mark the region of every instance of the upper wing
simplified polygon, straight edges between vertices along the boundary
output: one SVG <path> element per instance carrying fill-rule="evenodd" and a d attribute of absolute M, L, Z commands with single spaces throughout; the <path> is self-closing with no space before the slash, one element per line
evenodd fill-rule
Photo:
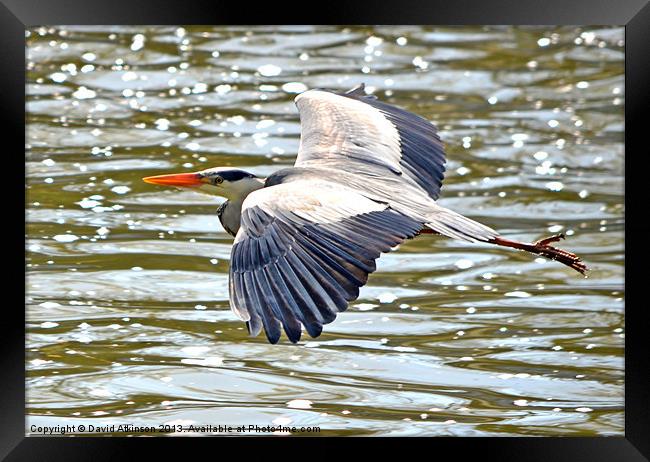
<path fill-rule="evenodd" d="M 433 200 L 438 198 L 445 171 L 445 157 L 443 145 L 433 124 L 420 116 L 364 95 L 362 85 L 342 95 L 320 90 L 309 90 L 294 98 L 300 114 L 301 126 L 301 140 L 295 167 L 330 165 L 337 161 L 369 163 L 384 168 L 385 174 L 401 175 L 404 180 L 421 187 Z M 355 169 L 351 163 L 348 168 Z"/>
<path fill-rule="evenodd" d="M 300 339 L 302 324 L 313 338 L 322 332 L 322 325 L 333 321 L 337 313 L 346 309 L 348 302 L 358 297 L 360 287 L 366 283 L 368 274 L 376 270 L 375 261 L 379 256 L 404 240 L 417 234 L 423 224 L 349 190 L 321 182 L 296 181 L 261 189 L 251 193 L 243 203 L 241 227 L 236 236 L 232 250 L 229 283 L 231 308 L 247 325 L 252 335 L 258 335 L 263 325 L 269 342 L 277 343 L 281 334 L 281 324 L 292 343 Z"/>

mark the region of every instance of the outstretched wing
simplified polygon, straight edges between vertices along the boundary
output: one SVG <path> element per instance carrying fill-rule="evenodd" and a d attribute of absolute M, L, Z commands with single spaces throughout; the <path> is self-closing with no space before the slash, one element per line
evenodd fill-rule
<path fill-rule="evenodd" d="M 355 169 L 354 163 L 371 164 L 380 168 L 380 173 L 401 176 L 405 182 L 419 186 L 434 200 L 438 198 L 445 171 L 445 157 L 444 148 L 434 125 L 420 116 L 365 95 L 362 85 L 344 94 L 337 94 L 322 90 L 309 90 L 294 98 L 300 114 L 301 126 L 300 146 L 295 167 L 316 166 Z"/>
<path fill-rule="evenodd" d="M 295 344 L 301 337 L 301 323 L 312 338 L 320 335 L 323 325 L 333 321 L 338 312 L 345 310 L 349 302 L 358 297 L 360 287 L 367 282 L 368 274 L 376 270 L 375 261 L 379 256 L 404 240 L 417 234 L 422 227 L 422 223 L 395 212 L 386 205 L 372 201 L 351 190 L 327 183 L 300 180 L 261 189 L 250 194 L 243 203 L 241 226 L 235 238 L 231 256 L 229 289 L 232 309 L 247 325 L 251 334 L 258 335 L 263 325 L 268 341 L 278 343 L 282 326 L 288 337 Z"/>

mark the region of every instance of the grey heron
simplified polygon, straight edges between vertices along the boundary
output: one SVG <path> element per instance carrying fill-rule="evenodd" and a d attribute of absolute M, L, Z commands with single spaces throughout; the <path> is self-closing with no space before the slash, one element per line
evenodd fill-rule
<path fill-rule="evenodd" d="M 246 324 L 251 335 L 256 336 L 264 329 L 270 343 L 278 343 L 283 328 L 290 342 L 299 342 L 302 326 L 311 337 L 319 337 L 324 325 L 330 323 L 358 297 L 360 287 L 365 285 L 380 256 L 406 240 L 424 233 L 438 234 L 462 241 L 487 243 L 523 250 L 558 261 L 583 274 L 588 269 L 576 254 L 548 245 L 564 237 L 560 234 L 530 244 L 506 239 L 493 229 L 437 204 L 446 164 L 444 148 L 435 126 L 423 117 L 380 101 L 367 93 L 361 85 L 345 93 L 314 89 L 303 92 L 294 99 L 300 115 L 301 135 L 295 166 L 277 171 L 265 179 L 236 168 L 211 168 L 197 172 L 146 177 L 143 181 L 154 184 L 192 188 L 227 198 L 216 212 L 225 230 L 234 237 L 229 270 L 230 305 L 234 313 Z"/>

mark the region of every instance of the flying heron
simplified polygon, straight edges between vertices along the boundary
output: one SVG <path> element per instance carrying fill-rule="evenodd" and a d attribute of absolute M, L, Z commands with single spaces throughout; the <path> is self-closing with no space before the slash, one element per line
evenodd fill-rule
<path fill-rule="evenodd" d="M 305 91 L 295 98 L 301 125 L 300 145 L 294 167 L 282 169 L 265 178 L 234 168 L 211 168 L 197 172 L 144 177 L 145 182 L 161 185 L 193 188 L 228 199 L 216 210 L 223 228 L 234 237 L 229 270 L 229 294 L 231 310 L 246 324 L 251 335 L 257 336 L 263 328 L 269 341 L 274 344 L 280 340 L 282 327 L 291 343 L 299 342 L 302 326 L 311 337 L 319 337 L 324 325 L 332 322 L 359 294 L 359 289 L 376 269 L 376 259 L 407 239 L 426 233 L 439 234 L 462 241 L 487 243 L 523 250 L 558 261 L 585 275 L 587 267 L 575 254 L 549 245 L 565 237 L 560 234 L 532 243 L 513 241 L 500 236 L 497 231 L 437 204 L 446 164 L 443 144 L 434 125 L 422 117 L 366 95 L 363 84 L 345 93 L 316 89 Z"/>

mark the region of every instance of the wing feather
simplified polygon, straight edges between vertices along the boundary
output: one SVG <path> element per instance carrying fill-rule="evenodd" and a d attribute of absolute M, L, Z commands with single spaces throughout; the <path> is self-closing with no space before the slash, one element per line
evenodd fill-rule
<path fill-rule="evenodd" d="M 415 235 L 422 228 L 422 223 L 392 210 L 385 204 L 378 204 L 351 190 L 342 191 L 327 184 L 315 184 L 311 181 L 281 184 L 259 190 L 250 194 L 243 204 L 241 225 L 232 250 L 230 275 L 231 305 L 240 318 L 246 320 L 250 333 L 256 336 L 263 327 L 270 343 L 278 343 L 282 327 L 290 341 L 297 342 L 301 336 L 301 325 L 312 338 L 320 335 L 323 325 L 333 321 L 337 313 L 345 310 L 348 303 L 358 297 L 360 288 L 376 268 L 375 260 L 384 252 L 407 238 Z"/>
<path fill-rule="evenodd" d="M 444 177 L 446 159 L 443 144 L 434 125 L 427 120 L 413 113 L 366 96 L 361 86 L 342 95 L 323 90 L 309 90 L 297 96 L 295 100 L 301 118 L 301 138 L 296 167 L 331 166 L 334 161 L 340 167 L 346 162 L 351 170 L 356 164 L 364 164 L 377 168 L 385 174 L 398 176 L 405 182 L 422 190 L 434 200 L 438 198 Z"/>
<path fill-rule="evenodd" d="M 308 310 L 303 314 L 304 318 L 303 322 L 311 336 L 316 330 L 316 326 L 322 325 L 332 312 L 330 312 L 326 319 L 316 305 L 314 301 L 293 269 L 284 256 L 278 260 L 277 267 L 278 272 L 283 278 L 287 286 L 291 291 L 295 302 L 295 306 L 303 306 Z"/>
<path fill-rule="evenodd" d="M 320 270 L 311 270 L 306 267 L 303 261 L 298 258 L 295 253 L 288 253 L 285 257 L 287 261 L 296 270 L 301 282 L 320 312 L 323 319 L 323 324 L 326 324 L 334 320 L 337 312 L 344 311 L 347 305 L 346 300 L 336 292 L 332 291 L 328 294 L 325 289 L 327 287 L 318 276 Z"/>

